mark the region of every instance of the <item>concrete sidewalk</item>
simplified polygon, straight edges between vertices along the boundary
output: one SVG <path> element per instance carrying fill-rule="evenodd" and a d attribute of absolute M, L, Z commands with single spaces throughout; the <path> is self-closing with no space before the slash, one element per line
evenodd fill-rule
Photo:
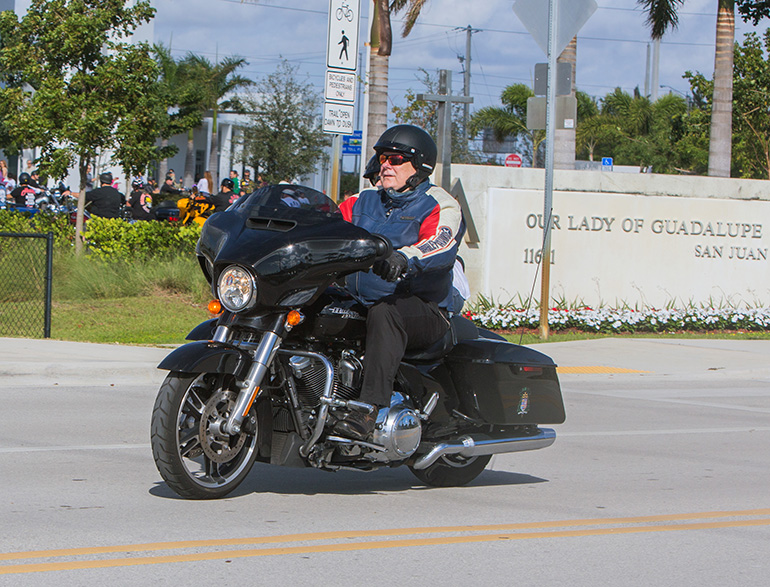
<path fill-rule="evenodd" d="M 169 348 L 146 347 L 119 345 L 84 343 L 42 339 L 0 338 L 0 388 L 10 384 L 20 385 L 45 383 L 58 384 L 81 382 L 91 384 L 111 384 L 130 381 L 140 384 L 161 382 L 166 373 L 156 369 L 157 364 L 170 352 Z"/>
<path fill-rule="evenodd" d="M 770 340 L 711 340 L 631 339 L 609 338 L 594 340 L 536 344 L 534 348 L 552 357 L 562 370 L 561 378 L 605 376 L 609 373 L 637 377 L 684 375 L 693 378 L 720 379 L 727 376 L 737 376 L 770 381 Z M 0 387 L 11 384 L 50 384 L 59 383 L 110 384 L 129 381 L 140 384 L 148 383 L 159 384 L 166 374 L 155 367 L 170 352 L 169 348 L 83 343 L 49 340 L 0 338 Z"/>

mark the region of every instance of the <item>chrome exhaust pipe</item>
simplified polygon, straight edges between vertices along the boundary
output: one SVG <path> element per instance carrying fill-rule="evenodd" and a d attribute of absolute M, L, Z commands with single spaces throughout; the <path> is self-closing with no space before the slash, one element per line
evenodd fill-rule
<path fill-rule="evenodd" d="M 419 470 L 427 468 L 437 461 L 441 457 L 447 455 L 456 455 L 467 458 L 478 456 L 542 449 L 554 443 L 556 435 L 554 429 L 540 428 L 538 434 L 531 436 L 491 438 L 487 436 L 476 437 L 469 435 L 461 437 L 456 441 L 437 444 L 426 454 L 417 458 L 412 468 Z"/>

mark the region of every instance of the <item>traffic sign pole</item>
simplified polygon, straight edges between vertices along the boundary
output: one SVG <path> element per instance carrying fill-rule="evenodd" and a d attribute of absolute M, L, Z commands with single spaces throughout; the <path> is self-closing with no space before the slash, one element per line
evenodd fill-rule
<path fill-rule="evenodd" d="M 549 336 L 548 316 L 550 296 L 551 223 L 553 204 L 553 177 L 554 149 L 556 114 L 555 109 L 556 93 L 557 32 L 558 0 L 549 0 L 548 60 L 548 79 L 546 117 L 546 167 L 544 209 L 544 227 L 541 276 L 540 325 L 540 336 L 543 340 L 547 340 Z"/>

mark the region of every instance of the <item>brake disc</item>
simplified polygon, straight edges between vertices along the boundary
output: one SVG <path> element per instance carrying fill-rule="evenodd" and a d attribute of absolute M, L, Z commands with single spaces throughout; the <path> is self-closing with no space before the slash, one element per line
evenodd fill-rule
<path fill-rule="evenodd" d="M 212 461 L 218 463 L 224 463 L 230 461 L 239 453 L 245 442 L 247 436 L 243 432 L 237 435 L 226 434 L 223 430 L 225 424 L 235 404 L 237 396 L 235 392 L 220 390 L 212 395 L 206 403 L 200 419 L 199 437 L 204 454 Z"/>

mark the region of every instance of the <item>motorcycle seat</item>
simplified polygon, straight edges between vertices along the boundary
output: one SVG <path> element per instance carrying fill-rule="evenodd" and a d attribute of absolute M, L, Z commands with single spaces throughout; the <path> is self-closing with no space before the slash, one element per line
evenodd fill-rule
<path fill-rule="evenodd" d="M 469 320 L 461 316 L 454 316 L 450 318 L 450 327 L 441 339 L 425 348 L 407 350 L 404 356 L 404 360 L 415 362 L 429 362 L 438 360 L 450 352 L 457 342 L 461 340 L 467 340 L 479 338 L 478 328 Z"/>

